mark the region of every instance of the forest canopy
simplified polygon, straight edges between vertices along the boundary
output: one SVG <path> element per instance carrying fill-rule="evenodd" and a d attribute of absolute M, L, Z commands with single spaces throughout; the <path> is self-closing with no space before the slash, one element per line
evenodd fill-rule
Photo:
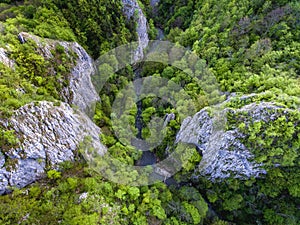
<path fill-rule="evenodd" d="M 160 0 L 153 10 L 150 0 L 140 0 L 139 4 L 147 17 L 152 39 L 157 33 L 155 26 L 163 31 L 165 40 L 185 47 L 201 59 L 195 66 L 192 55 L 186 55 L 179 63 L 187 67 L 192 65 L 194 71 L 204 71 L 204 82 L 200 84 L 178 68 L 157 63 L 144 63 L 138 73 L 143 79 L 149 76 L 171 80 L 168 85 L 180 85 L 195 103 L 195 110 L 199 111 L 213 102 L 222 102 L 226 99 L 224 107 L 228 108 L 226 131 L 238 130 L 243 135 L 240 141 L 253 153 L 255 161 L 262 164 L 267 174 L 258 178 L 237 179 L 234 175 L 223 181 L 213 181 L 196 173 L 203 153 L 194 146 L 186 148 L 180 159 L 186 162 L 180 172 L 173 177 L 175 186 L 164 183 L 138 187 L 114 183 L 90 169 L 81 154 L 83 144 L 79 146 L 76 162 L 63 162 L 58 169 L 49 168 L 43 179 L 21 190 L 16 189 L 10 194 L 0 197 L 0 224 L 7 224 L 166 224 L 198 224 L 219 225 L 242 224 L 287 224 L 296 225 L 300 223 L 300 112 L 300 5 L 299 1 L 247 0 Z M 18 33 L 26 32 L 42 38 L 80 43 L 94 59 L 118 46 L 137 40 L 135 17 L 128 20 L 124 14 L 122 0 L 2 0 L 0 4 L 0 47 L 14 63 L 14 68 L 0 62 L 0 119 L 4 120 L 10 117 L 15 110 L 28 103 L 44 100 L 56 102 L 62 101 L 60 91 L 69 84 L 67 79 L 77 58 L 75 54 L 66 54 L 62 46 L 56 45 L 52 51 L 53 59 L 48 61 L 37 51 L 38 47 L 34 41 L 19 42 Z M 111 156 L 123 163 L 133 166 L 142 154 L 131 146 L 126 146 L 114 134 L 111 116 L 113 105 L 120 91 L 136 78 L 136 68 L 129 65 L 112 75 L 99 94 L 101 101 L 96 106 L 93 122 L 102 129 L 101 139 Z M 144 139 L 151 137 L 151 130 L 147 125 L 153 117 L 172 115 L 176 118 L 166 125 L 165 137 L 160 145 L 153 150 L 158 160 L 163 160 L 177 148 L 174 143 L 182 121 L 178 112 L 170 104 L 152 96 L 147 96 L 140 101 L 142 130 L 140 135 Z M 275 116 L 269 121 L 254 121 L 250 115 L 239 110 L 248 104 L 266 102 L 277 106 L 267 112 Z M 19 141 L 14 132 L 0 125 L 0 154 L 18 146 Z M 130 126 L 119 128 L 122 134 L 127 135 L 130 129 L 137 135 L 136 121 L 137 105 L 126 110 L 126 118 Z M 111 57 L 108 64 L 98 67 L 99 71 L 113 71 L 114 64 L 118 63 L 117 58 Z M 191 111 L 187 101 L 181 101 L 181 111 Z M 127 179 L 147 179 L 136 174 L 127 174 Z M 153 79 L 148 82 L 149 89 L 157 87 L 157 80 Z M 219 90 L 221 94 L 211 91 L 210 96 L 207 90 Z M 173 92 L 180 97 L 180 92 Z"/>

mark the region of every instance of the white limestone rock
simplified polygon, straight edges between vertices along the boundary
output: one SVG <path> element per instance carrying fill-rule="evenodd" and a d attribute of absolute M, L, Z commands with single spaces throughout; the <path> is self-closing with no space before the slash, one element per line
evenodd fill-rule
<path fill-rule="evenodd" d="M 81 110 L 89 115 L 93 112 L 95 103 L 100 100 L 99 96 L 94 87 L 91 80 L 93 75 L 96 73 L 94 62 L 92 58 L 88 54 L 83 47 L 76 42 L 69 42 L 53 40 L 51 39 L 41 38 L 37 36 L 23 32 L 19 34 L 24 38 L 25 42 L 29 39 L 35 41 L 38 47 L 37 51 L 47 60 L 48 60 L 54 57 L 51 52 L 52 49 L 53 51 L 58 44 L 64 47 L 65 51 L 69 56 L 75 53 L 77 57 L 76 63 L 72 69 L 69 78 L 69 85 L 63 88 L 62 92 L 61 92 L 63 100 L 71 105 L 76 105 Z"/>
<path fill-rule="evenodd" d="M 180 142 L 194 144 L 201 152 L 203 156 L 197 171 L 202 175 L 207 177 L 212 180 L 221 180 L 233 176 L 233 177 L 242 179 L 252 177 L 258 177 L 266 173 L 261 164 L 255 162 L 253 153 L 239 140 L 245 138 L 244 134 L 240 133 L 238 129 L 228 130 L 225 129 L 226 121 L 226 111 L 229 110 L 246 113 L 250 116 L 251 121 L 262 121 L 268 123 L 277 118 L 276 109 L 282 108 L 272 103 L 262 102 L 258 104 L 254 103 L 245 106 L 240 109 L 230 109 L 226 108 L 222 110 L 217 114 L 210 115 L 209 109 L 204 109 L 197 113 L 192 117 L 186 118 L 183 122 L 181 128 L 176 137 L 176 143 Z M 245 123 L 249 123 L 250 121 L 244 121 Z M 221 125 L 216 126 L 219 122 Z"/>
<path fill-rule="evenodd" d="M 0 48 L 0 62 L 4 64 L 4 65 L 8 67 L 13 68 L 15 64 L 14 61 L 9 58 L 8 58 L 6 50 L 2 48 Z"/>
<path fill-rule="evenodd" d="M 106 148 L 101 142 L 99 138 L 100 130 L 86 115 L 79 110 L 75 111 L 67 103 L 61 103 L 58 107 L 51 102 L 42 101 L 42 102 L 28 104 L 15 111 L 11 118 L 1 123 L 9 129 L 14 130 L 20 141 L 20 147 L 16 149 L 11 149 L 7 151 L 0 153 L 0 195 L 9 192 L 12 187 L 22 188 L 35 181 L 44 174 L 46 165 L 55 169 L 59 163 L 74 160 L 75 155 L 79 145 L 86 137 L 91 137 L 91 146 L 96 149 L 98 154 L 102 155 L 106 153 Z"/>
<path fill-rule="evenodd" d="M 132 17 L 133 17 L 137 24 L 136 33 L 137 31 L 138 39 L 138 46 L 136 50 L 135 49 L 134 57 L 133 61 L 136 62 L 143 59 L 144 57 L 144 50 L 148 45 L 149 41 L 148 32 L 148 25 L 147 20 L 144 14 L 137 1 L 135 0 L 122 0 L 123 4 L 123 11 L 126 16 L 128 20 Z"/>

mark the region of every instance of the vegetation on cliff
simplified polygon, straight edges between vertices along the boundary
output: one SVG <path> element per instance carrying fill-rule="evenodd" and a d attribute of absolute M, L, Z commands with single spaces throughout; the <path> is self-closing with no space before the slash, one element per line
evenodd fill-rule
<path fill-rule="evenodd" d="M 167 40 L 185 46 L 202 59 L 196 66 L 192 57 L 185 57 L 179 63 L 187 68 L 193 68 L 193 72 L 204 71 L 207 78 L 214 77 L 216 82 L 210 80 L 200 83 L 175 67 L 154 63 L 145 63 L 140 75 L 167 79 L 181 86 L 194 102 L 196 112 L 214 102 L 219 102 L 230 96 L 224 107 L 228 108 L 226 130 L 238 129 L 243 136 L 241 142 L 255 155 L 254 160 L 262 165 L 267 174 L 259 178 L 239 179 L 233 177 L 220 181 L 213 181 L 198 174 L 197 166 L 201 158 L 201 151 L 192 150 L 190 159 L 175 177 L 181 188 L 159 183 L 151 186 L 133 187 L 113 183 L 89 169 L 79 153 L 76 163 L 64 162 L 59 170 L 49 170 L 45 179 L 22 190 L 13 190 L 12 194 L 0 197 L 0 224 L 7 224 L 191 224 L 212 224 L 216 225 L 235 224 L 299 224 L 300 218 L 300 124 L 299 103 L 300 89 L 300 3 L 296 1 L 281 1 L 189 0 L 161 0 L 154 15 L 149 0 L 142 0 L 140 4 L 148 17 L 153 38 L 155 34 L 153 23 L 164 30 Z M 0 62 L 0 116 L 2 120 L 11 116 L 12 111 L 30 102 L 43 100 L 60 101 L 62 88 L 68 85 L 67 77 L 76 59 L 76 54 L 66 54 L 62 46 L 56 45 L 52 52 L 53 58 L 49 61 L 41 55 L 35 42 L 30 40 L 22 44 L 22 37 L 18 37 L 19 32 L 28 32 L 44 38 L 68 41 L 75 41 L 84 46 L 94 59 L 113 48 L 136 39 L 134 18 L 128 21 L 123 14 L 121 1 L 95 0 L 65 0 L 29 0 L 21 1 L 8 0 L 0 2 L 0 48 L 5 49 L 5 55 L 15 62 L 10 66 Z M 101 101 L 96 107 L 94 121 L 103 131 L 101 138 L 111 155 L 122 162 L 133 165 L 140 155 L 134 148 L 122 144 L 114 134 L 110 116 L 113 102 L 118 98 L 117 94 L 134 79 L 134 68 L 128 66 L 111 77 L 100 93 Z M 161 145 L 153 149 L 161 161 L 175 149 L 174 141 L 183 118 L 179 118 L 178 111 L 169 104 L 152 96 L 142 99 L 143 138 L 151 137 L 151 130 L 146 125 L 152 117 L 174 113 L 175 117 L 166 127 L 166 136 Z M 250 103 L 271 102 L 280 108 L 275 112 L 271 110 L 267 115 L 276 115 L 268 120 L 253 120 L 253 116 L 237 110 Z M 5 129 L 0 125 L 0 155 L 19 143 L 13 131 Z M 135 126 L 136 107 L 132 107 L 127 114 L 133 132 L 137 133 Z M 114 66 L 107 64 L 98 70 L 111 71 Z M 189 105 L 182 103 L 182 111 L 190 111 Z M 112 58 L 109 63 L 117 63 L 117 58 Z M 148 85 L 155 87 L 155 78 Z M 248 93 L 250 97 L 240 98 Z M 126 133 L 128 128 L 120 131 Z"/>

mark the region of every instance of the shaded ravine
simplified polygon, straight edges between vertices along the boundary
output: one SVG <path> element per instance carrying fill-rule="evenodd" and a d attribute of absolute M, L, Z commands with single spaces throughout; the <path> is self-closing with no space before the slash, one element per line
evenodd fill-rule
<path fill-rule="evenodd" d="M 138 46 L 135 50 L 133 59 L 134 79 L 134 84 L 137 100 L 136 104 L 137 108 L 137 112 L 135 118 L 135 127 L 137 128 L 137 132 L 136 139 L 132 140 L 132 145 L 138 149 L 143 151 L 141 158 L 135 162 L 135 166 L 141 166 L 152 165 L 156 163 L 157 159 L 156 155 L 152 152 L 148 148 L 142 138 L 143 122 L 142 114 L 143 110 L 142 106 L 142 102 L 139 98 L 143 86 L 141 73 L 143 64 L 138 62 L 140 62 L 144 59 L 144 49 L 148 47 L 149 42 L 148 29 L 148 21 L 138 3 L 136 0 L 122 0 L 124 6 L 123 10 L 127 17 L 127 19 L 134 18 L 137 24 L 136 33 L 137 31 L 137 38 Z"/>
<path fill-rule="evenodd" d="M 150 151 L 151 150 L 144 141 L 142 137 L 142 132 L 144 124 L 143 125 L 142 111 L 143 113 L 142 101 L 140 98 L 142 87 L 143 89 L 142 73 L 143 63 L 139 63 L 134 65 L 134 79 L 135 91 L 138 102 L 137 100 L 136 104 L 137 108 L 137 112 L 135 120 L 135 126 L 137 129 L 137 134 L 133 144 L 136 148 L 143 151 L 141 157 L 135 162 L 135 166 L 142 166 L 153 165 L 154 172 L 151 175 L 152 179 L 163 180 L 168 185 L 179 185 L 179 183 L 175 181 L 174 177 L 166 178 L 161 172 L 155 170 L 160 169 L 154 166 L 159 160 L 159 159 L 154 152 Z M 145 31 L 145 29 L 141 28 L 146 23 L 139 24 L 140 21 L 147 21 L 146 17 L 143 19 L 139 18 L 138 21 L 138 30 L 137 28 L 139 46 L 138 49 L 145 49 L 149 43 L 149 39 L 144 40 L 146 36 L 148 39 L 148 34 L 141 33 L 141 31 Z M 156 40 L 160 41 L 164 39 L 164 33 L 162 29 L 156 27 L 157 31 L 157 35 Z M 150 1 L 154 11 L 155 11 L 159 0 Z M 139 51 L 135 51 L 142 57 L 138 59 L 142 61 L 145 55 Z M 139 13 L 139 17 L 145 17 L 143 13 Z M 139 43 L 146 40 L 147 45 L 144 43 Z M 168 121 L 168 118 L 165 119 Z"/>
<path fill-rule="evenodd" d="M 143 64 L 140 64 L 134 71 L 135 76 L 134 78 L 135 94 L 136 92 L 137 101 L 136 103 L 137 111 L 135 119 L 135 126 L 137 130 L 136 140 L 134 140 L 134 143 L 132 143 L 135 147 L 142 151 L 143 151 L 141 158 L 135 162 L 136 167 L 137 166 L 143 166 L 152 165 L 156 163 L 158 159 L 154 152 L 150 151 L 149 147 L 147 146 L 143 140 L 142 135 L 143 126 L 144 126 L 142 114 L 143 110 L 142 103 L 142 99 L 140 99 L 141 91 L 141 90 L 143 86 L 141 73 Z"/>
<path fill-rule="evenodd" d="M 143 124 L 142 111 L 143 113 L 142 102 L 140 99 L 140 93 L 143 85 L 142 80 L 142 76 L 141 74 L 143 63 L 140 63 L 134 70 L 134 78 L 135 90 L 138 101 L 136 102 L 137 110 L 135 125 L 138 131 L 135 142 L 139 143 L 143 143 L 142 134 Z M 141 58 L 137 61 L 135 56 L 135 62 L 144 59 L 144 54 L 139 50 L 143 50 L 148 47 L 149 43 L 148 35 L 147 30 L 148 27 L 143 27 L 147 29 L 140 28 L 145 25 L 145 20 L 147 25 L 147 20 L 139 7 L 138 13 L 139 11 L 139 17 L 144 17 L 137 20 L 138 25 L 137 29 L 139 46 L 135 53 L 140 54 Z M 155 153 L 151 151 L 145 151 L 145 145 L 144 147 L 142 155 L 139 160 L 135 161 L 135 166 L 142 166 L 153 165 L 153 169 L 155 165 L 159 160 Z M 184 182 L 176 181 L 172 175 L 171 177 L 163 179 L 164 183 L 168 186 L 172 185 L 177 187 L 177 188 L 181 187 L 185 185 L 192 185 L 193 182 Z M 217 213 L 213 209 L 208 199 L 205 200 L 208 205 L 209 209 L 208 213 L 208 217 L 213 218 L 217 216 L 218 217 Z M 151 0 L 150 4 L 152 7 L 154 15 L 158 13 L 158 5 L 160 0 Z M 157 27 L 157 35 L 156 40 L 160 41 L 165 38 L 164 31 L 160 28 Z M 162 174 L 154 170 L 151 176 L 155 177 L 159 180 L 163 180 L 160 178 L 163 178 Z M 123 0 L 123 2 L 129 2 L 133 0 Z M 136 1 L 134 6 L 138 5 Z M 146 34 L 141 32 L 146 31 Z M 143 21 L 142 24 L 138 22 Z M 144 43 L 140 43 L 144 41 L 142 40 L 146 41 Z M 137 148 L 141 150 L 141 148 Z"/>
<path fill-rule="evenodd" d="M 166 176 L 167 170 L 158 166 L 156 166 L 159 159 L 154 152 L 150 151 L 151 149 L 143 139 L 142 136 L 142 131 L 144 126 L 143 122 L 142 113 L 143 112 L 142 101 L 140 97 L 143 86 L 142 73 L 144 54 L 143 50 L 147 48 L 149 44 L 148 32 L 148 25 L 147 20 L 145 16 L 136 1 L 132 0 L 123 0 L 125 8 L 125 13 L 128 12 L 126 17 L 130 17 L 130 13 L 132 13 L 132 9 L 130 7 L 134 8 L 136 13 L 138 11 L 138 18 L 135 18 L 137 22 L 137 27 L 136 31 L 138 35 L 138 46 L 134 53 L 135 54 L 134 59 L 133 65 L 134 73 L 134 86 L 137 100 L 136 104 L 137 108 L 137 112 L 135 118 L 135 126 L 138 132 L 137 131 L 136 139 L 132 140 L 131 144 L 143 152 L 139 160 L 135 161 L 135 166 L 143 166 L 152 165 L 154 170 L 151 175 L 151 179 L 157 180 L 162 180 L 168 185 L 179 185 L 174 178 Z M 158 33 L 156 39 L 159 41 L 164 39 L 164 34 L 163 29 L 157 28 Z M 159 0 L 152 1 L 154 11 Z"/>
<path fill-rule="evenodd" d="M 136 138 L 138 139 L 142 139 L 143 120 L 142 115 L 142 110 L 143 112 L 142 105 L 142 100 L 138 99 L 140 98 L 140 94 L 142 87 L 143 84 L 141 78 L 141 66 L 137 66 L 139 67 L 134 70 L 134 79 L 135 91 L 137 99 L 136 105 L 137 107 L 137 112 L 135 120 L 135 126 L 137 129 L 138 130 Z"/>
<path fill-rule="evenodd" d="M 135 126 L 138 132 L 137 133 L 136 138 L 132 143 L 132 145 L 139 149 L 143 151 L 142 156 L 135 162 L 135 166 L 145 166 L 152 165 L 154 170 L 150 177 L 158 180 L 162 180 L 168 185 L 181 185 L 172 177 L 166 178 L 164 174 L 164 168 L 154 167 L 159 160 L 155 153 L 151 151 L 150 147 L 145 143 L 142 137 L 142 132 L 144 124 L 143 123 L 142 112 L 143 114 L 142 100 L 140 99 L 141 91 L 143 86 L 142 75 L 141 76 L 143 65 L 142 61 L 144 57 L 144 53 L 139 51 L 148 47 L 149 43 L 148 34 L 143 33 L 144 31 L 147 32 L 148 26 L 145 30 L 145 23 L 143 22 L 140 25 L 139 21 L 148 21 L 140 9 L 139 8 L 139 17 L 144 17 L 137 20 L 138 26 L 137 30 L 139 46 L 135 52 L 140 55 L 134 58 L 139 60 L 134 60 L 134 80 L 135 90 L 136 96 L 138 101 L 136 103 L 137 109 L 137 113 L 135 119 Z M 164 33 L 162 29 L 156 27 L 157 31 L 157 35 L 156 40 L 160 41 L 164 39 Z M 151 5 L 155 11 L 157 3 L 158 5 L 159 0 L 153 0 Z M 136 7 L 136 4 L 134 2 L 133 7 Z M 141 43 L 144 39 L 145 43 Z M 167 122 L 168 118 L 167 116 L 166 120 Z M 139 61 L 140 63 L 136 63 Z M 147 39 L 144 38 L 147 37 Z"/>

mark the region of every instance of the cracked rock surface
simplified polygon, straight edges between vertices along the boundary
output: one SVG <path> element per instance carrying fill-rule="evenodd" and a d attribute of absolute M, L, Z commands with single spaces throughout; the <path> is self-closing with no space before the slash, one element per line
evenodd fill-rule
<path fill-rule="evenodd" d="M 40 37 L 28 33 L 22 32 L 18 36 L 24 43 L 29 40 L 33 40 L 37 46 L 36 51 L 47 60 L 53 59 L 52 53 L 58 44 L 63 47 L 66 54 L 72 57 L 76 56 L 69 75 L 68 80 L 69 85 L 61 91 L 62 98 L 65 103 L 56 104 L 46 101 L 25 105 L 14 112 L 11 118 L 7 119 L 1 119 L 0 123 L 4 129 L 14 131 L 19 140 L 18 146 L 11 149 L 0 149 L 0 195 L 10 192 L 12 187 L 22 188 L 38 179 L 45 174 L 45 168 L 56 168 L 59 163 L 71 160 L 74 160 L 79 145 L 83 140 L 87 136 L 91 137 L 91 144 L 102 156 L 106 151 L 106 147 L 102 145 L 99 138 L 100 130 L 88 117 L 93 111 L 94 104 L 100 99 L 91 81 L 92 77 L 95 73 L 95 68 L 93 60 L 87 53 L 84 48 L 75 42 L 71 42 L 59 41 Z M 0 62 L 14 70 L 15 65 L 14 61 L 9 58 L 6 49 L 0 48 Z M 70 105 L 75 105 L 79 110 L 73 110 Z"/>
<path fill-rule="evenodd" d="M 86 115 L 80 111 L 74 111 L 67 103 L 62 103 L 58 106 L 53 105 L 55 103 L 43 101 L 44 102 L 33 103 L 26 105 L 15 111 L 12 117 L 6 121 L 2 121 L 3 125 L 9 129 L 14 130 L 20 141 L 20 146 L 15 149 L 6 150 L 5 152 L 0 152 L 0 195 L 9 192 L 12 187 L 22 188 L 35 181 L 43 175 L 46 167 L 55 168 L 57 164 L 66 161 L 74 160 L 75 155 L 79 144 L 83 141 L 85 137 L 91 137 L 90 145 L 96 149 L 102 156 L 106 151 L 106 147 L 100 142 L 99 135 L 101 133 L 100 128 L 95 125 Z"/>
<path fill-rule="evenodd" d="M 250 118 L 249 121 L 242 121 L 247 124 L 253 121 L 262 121 L 268 123 L 278 117 L 276 113 L 280 107 L 272 103 L 264 102 L 260 103 L 253 103 L 245 106 L 239 109 L 230 109 L 226 108 L 221 110 L 217 113 L 210 113 L 210 110 L 204 109 L 197 113 L 193 117 L 189 117 L 184 120 L 176 138 L 176 143 L 180 142 L 193 144 L 202 152 L 203 157 L 196 172 L 207 177 L 211 180 L 221 180 L 232 176 L 236 178 L 241 178 L 258 177 L 261 175 L 266 173 L 261 164 L 255 162 L 253 153 L 240 141 L 246 136 L 237 129 L 225 130 L 226 120 L 226 111 L 230 110 L 247 114 Z"/>

